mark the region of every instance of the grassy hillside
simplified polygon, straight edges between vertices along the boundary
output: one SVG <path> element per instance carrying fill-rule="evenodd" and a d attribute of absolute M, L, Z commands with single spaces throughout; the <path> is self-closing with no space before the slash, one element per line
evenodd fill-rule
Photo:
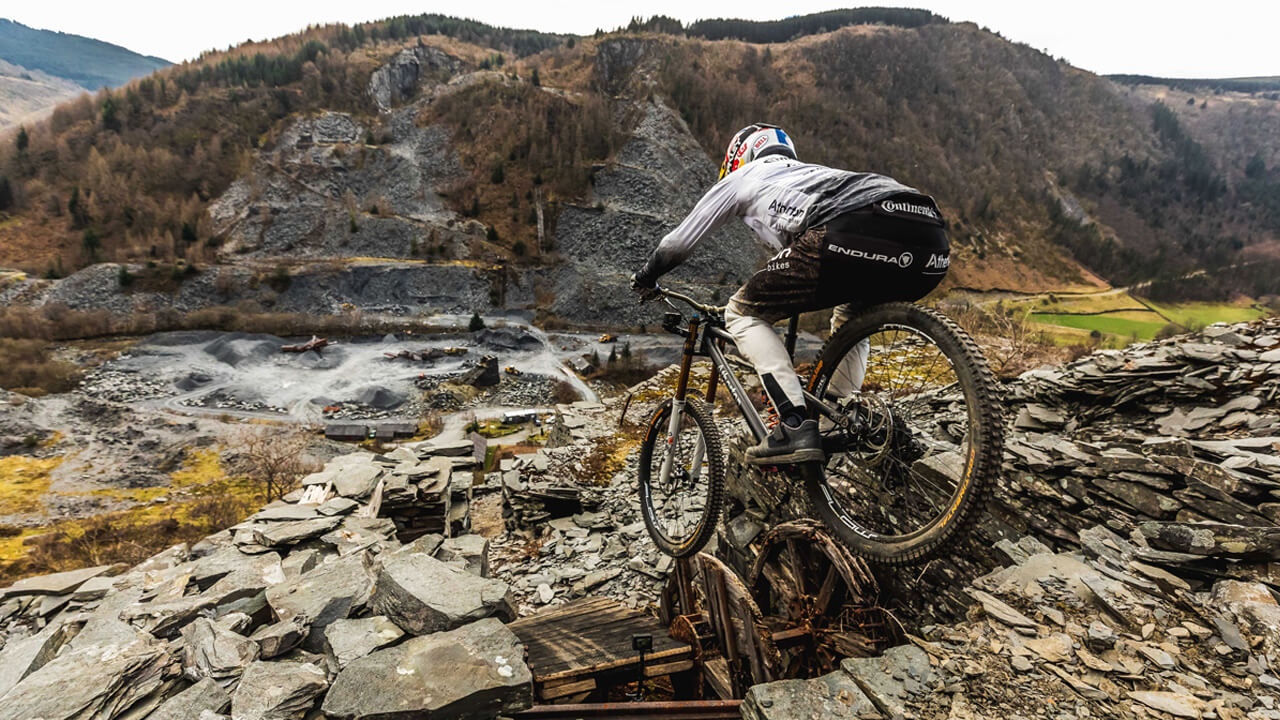
<path fill-rule="evenodd" d="M 72 81 L 85 88 L 95 90 L 104 87 L 115 87 L 169 65 L 168 61 L 159 58 L 144 56 L 122 47 L 83 36 L 31 28 L 19 23 L 0 18 L 0 58 L 10 63 Z"/>
<path fill-rule="evenodd" d="M 0 60 L 0 130 L 38 117 L 58 103 L 72 98 L 84 92 L 83 88 L 69 80 L 52 76 L 37 70 L 32 70 Z"/>
<path fill-rule="evenodd" d="M 1280 162 L 1268 149 L 1256 160 L 1238 149 L 1279 136 L 1273 99 L 1249 94 L 1249 112 L 1230 115 L 1239 142 L 1216 144 L 1176 98 L 1153 97 L 1072 67 L 968 23 L 953 23 L 921 11 L 866 9 L 766 23 L 712 21 L 687 28 L 664 17 L 632 24 L 645 30 L 576 38 L 496 28 L 435 15 L 402 17 L 356 26 L 325 26 L 267 43 L 247 44 L 63 106 L 21 137 L 0 140 L 0 262 L 63 271 L 100 259 L 208 260 L 220 239 L 210 233 L 207 205 L 250 167 L 258 149 L 271 146 L 290 118 L 321 110 L 349 111 L 375 130 L 382 122 L 365 91 L 372 71 L 403 47 L 432 45 L 462 60 L 464 71 L 493 68 L 426 109 L 417 122 L 446 125 L 468 178 L 446 198 L 456 211 L 495 230 L 488 239 L 512 249 L 534 231 L 530 198 L 540 185 L 567 203 L 590 202 L 593 173 L 622 145 L 634 122 L 634 103 L 654 98 L 678 110 L 708 157 L 718 157 L 729 133 L 754 120 L 786 125 L 805 160 L 889 174 L 939 198 L 959 254 L 950 278 L 953 285 L 1023 290 L 1089 284 L 1081 265 L 1118 284 L 1184 276 L 1201 267 L 1249 267 L 1196 292 L 1212 297 L 1280 291 L 1280 273 L 1257 261 L 1280 244 L 1280 208 L 1273 207 Z M 358 155 L 376 151 L 377 132 L 370 132 Z"/>

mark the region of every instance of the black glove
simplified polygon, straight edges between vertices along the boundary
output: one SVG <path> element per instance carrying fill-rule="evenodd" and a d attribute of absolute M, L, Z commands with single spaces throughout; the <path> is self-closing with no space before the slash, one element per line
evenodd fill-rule
<path fill-rule="evenodd" d="M 641 302 L 645 302 L 656 298 L 659 294 L 656 285 L 656 281 L 645 275 L 643 270 L 631 275 L 630 282 L 631 289 L 640 296 Z"/>

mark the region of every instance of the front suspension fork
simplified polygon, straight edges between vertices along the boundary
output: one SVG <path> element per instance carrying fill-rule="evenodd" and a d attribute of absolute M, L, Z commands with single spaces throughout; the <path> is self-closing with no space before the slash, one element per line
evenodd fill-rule
<path fill-rule="evenodd" d="M 663 487 L 670 487 L 669 482 L 675 459 L 676 442 L 685 409 L 688 386 L 688 381 L 695 352 L 700 320 L 697 316 L 690 318 L 683 351 L 680 371 L 676 390 L 668 423 L 666 446 L 659 475 L 660 482 Z M 687 470 L 691 478 L 696 480 L 700 470 L 705 450 L 702 435 L 698 433 L 691 466 Z"/>

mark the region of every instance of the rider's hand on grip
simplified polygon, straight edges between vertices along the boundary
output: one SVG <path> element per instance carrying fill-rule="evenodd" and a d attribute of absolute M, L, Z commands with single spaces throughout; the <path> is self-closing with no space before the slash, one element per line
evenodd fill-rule
<path fill-rule="evenodd" d="M 655 282 L 644 277 L 639 273 L 634 273 L 630 279 L 631 288 L 639 297 L 640 302 L 646 302 L 655 299 L 660 295 Z"/>

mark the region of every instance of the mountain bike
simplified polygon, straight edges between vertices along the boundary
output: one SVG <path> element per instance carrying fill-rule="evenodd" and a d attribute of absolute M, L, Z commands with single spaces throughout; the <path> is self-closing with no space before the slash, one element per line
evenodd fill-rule
<path fill-rule="evenodd" d="M 889 566 L 915 564 L 937 556 L 980 512 L 1002 462 L 1003 428 L 995 381 L 975 341 L 944 314 L 915 304 L 895 302 L 868 306 L 852 317 L 824 343 L 804 389 L 808 408 L 818 419 L 826 460 L 773 469 L 786 475 L 778 481 L 801 485 L 819 517 L 857 556 Z M 663 329 L 685 337 L 675 392 L 651 416 L 639 456 L 639 485 L 643 519 L 658 549 L 676 558 L 697 554 L 713 534 L 724 504 L 725 446 L 713 413 L 719 384 L 724 384 L 755 442 L 761 442 L 770 428 L 732 369 L 755 370 L 745 360 L 725 353 L 735 342 L 724 326 L 723 308 L 703 304 L 686 295 L 659 286 L 652 292 L 677 311 L 664 314 Z M 703 398 L 693 397 L 688 384 L 695 358 L 708 358 L 712 367 Z M 786 338 L 787 351 L 794 357 L 798 318 L 792 316 Z M 673 300 L 690 307 L 687 316 Z"/>

